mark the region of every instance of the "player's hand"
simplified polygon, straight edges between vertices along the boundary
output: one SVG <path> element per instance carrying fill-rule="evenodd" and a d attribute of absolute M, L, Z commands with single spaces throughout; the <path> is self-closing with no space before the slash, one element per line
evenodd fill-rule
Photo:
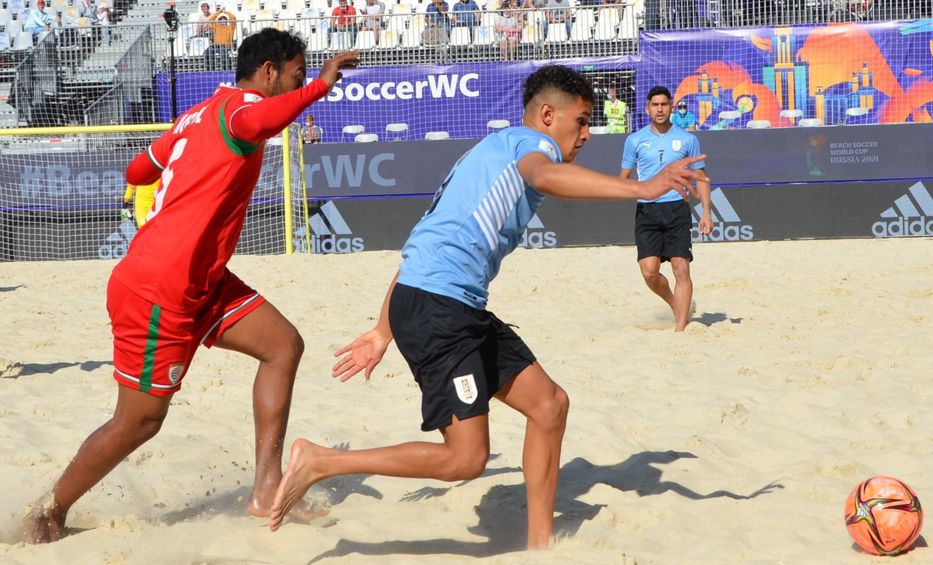
<path fill-rule="evenodd" d="M 133 220 L 133 205 L 131 202 L 127 202 L 123 201 L 120 213 L 121 221 Z"/>
<path fill-rule="evenodd" d="M 696 191 L 692 182 L 709 182 L 709 178 L 701 171 L 693 170 L 688 167 L 694 163 L 702 161 L 706 158 L 705 154 L 682 159 L 666 166 L 652 178 L 642 183 L 645 194 L 644 200 L 652 200 L 658 198 L 672 189 L 680 193 L 685 200 L 689 200 L 691 195 L 696 196 Z"/>
<path fill-rule="evenodd" d="M 359 51 L 349 51 L 339 54 L 327 60 L 323 63 L 319 77 L 325 81 L 331 88 L 342 78 L 342 74 L 339 70 L 356 68 L 360 64 Z"/>
<path fill-rule="evenodd" d="M 365 369 L 365 379 L 369 379 L 373 369 L 382 359 L 392 339 L 375 329 L 365 333 L 349 344 L 335 352 L 336 357 L 344 356 L 332 367 L 332 376 L 343 382 L 347 381 L 359 372 Z"/>
<path fill-rule="evenodd" d="M 712 227 L 712 223 L 710 214 L 705 210 L 698 224 L 698 229 L 700 234 L 707 235 L 711 233 Z"/>

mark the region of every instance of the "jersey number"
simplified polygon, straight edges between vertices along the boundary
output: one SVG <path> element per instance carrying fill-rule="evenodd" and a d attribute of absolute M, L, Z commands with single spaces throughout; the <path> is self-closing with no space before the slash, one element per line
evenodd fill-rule
<path fill-rule="evenodd" d="M 165 195 L 171 183 L 174 176 L 173 164 L 181 157 L 186 146 L 187 142 L 187 138 L 181 138 L 174 146 L 168 163 L 163 171 L 161 176 L 162 182 L 156 193 L 153 208 L 147 216 L 147 221 L 156 215 L 162 207 Z"/>

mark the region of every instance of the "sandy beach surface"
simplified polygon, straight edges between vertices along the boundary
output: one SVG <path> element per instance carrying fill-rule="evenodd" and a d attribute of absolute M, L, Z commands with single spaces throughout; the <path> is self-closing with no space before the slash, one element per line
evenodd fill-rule
<path fill-rule="evenodd" d="M 244 509 L 253 476 L 251 390 L 255 361 L 225 351 L 201 349 L 159 435 L 136 452 L 71 509 L 66 539 L 43 547 L 21 544 L 20 517 L 53 483 L 85 437 L 111 415 L 116 397 L 104 288 L 113 262 L 0 263 L 0 482 L 0 564 L 369 563 L 774 563 L 797 564 L 932 563 L 933 552 L 922 538 L 917 549 L 898 558 L 875 558 L 855 548 L 843 523 L 843 500 L 860 479 L 882 474 L 904 479 L 933 507 L 933 239 L 731 243 L 695 247 L 696 319 L 681 336 L 671 332 L 672 318 L 640 280 L 633 247 L 519 250 L 507 259 L 491 290 L 490 309 L 512 324 L 572 399 L 555 517 L 559 538 L 550 552 L 524 552 L 523 418 L 499 403 L 491 411 L 492 456 L 484 477 L 461 484 L 355 475 L 323 481 L 308 496 L 330 507 L 330 514 L 309 524 L 287 523 L 274 534 Z M 300 436 L 328 445 L 364 448 L 416 439 L 438 441 L 441 435 L 420 433 L 419 390 L 394 346 L 368 383 L 359 377 L 342 384 L 329 377 L 334 350 L 372 325 L 400 256 L 395 252 L 367 252 L 354 255 L 235 257 L 230 267 L 283 311 L 301 331 L 307 346 L 298 377 L 287 443 Z"/>

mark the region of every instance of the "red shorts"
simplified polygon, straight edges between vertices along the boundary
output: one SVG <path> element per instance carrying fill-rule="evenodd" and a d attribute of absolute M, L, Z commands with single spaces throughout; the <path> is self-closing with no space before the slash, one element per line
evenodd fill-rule
<path fill-rule="evenodd" d="M 264 298 L 227 270 L 226 275 L 217 286 L 212 296 L 201 310 L 194 315 L 170 311 L 139 296 L 114 277 L 110 278 L 107 293 L 107 306 L 111 321 L 114 340 L 114 378 L 121 385 L 157 396 L 172 395 L 181 388 L 181 382 L 199 345 L 210 347 L 230 327 L 265 302 Z"/>

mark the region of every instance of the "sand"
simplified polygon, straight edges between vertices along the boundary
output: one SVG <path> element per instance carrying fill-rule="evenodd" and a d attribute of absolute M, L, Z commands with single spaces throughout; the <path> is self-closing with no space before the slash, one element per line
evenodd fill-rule
<path fill-rule="evenodd" d="M 250 392 L 255 362 L 220 349 L 200 351 L 159 435 L 131 456 L 71 509 L 68 538 L 42 547 L 20 543 L 19 516 L 54 482 L 87 434 L 109 418 L 116 398 L 104 290 L 112 262 L 0 263 L 0 399 L 0 562 L 29 564 L 298 563 L 343 561 L 355 563 L 459 563 L 474 557 L 485 563 L 894 563 L 856 550 L 842 519 L 845 496 L 861 479 L 880 474 L 900 477 L 933 505 L 933 242 L 928 239 L 733 243 L 695 246 L 696 319 L 681 336 L 670 331 L 672 320 L 641 281 L 631 247 L 516 251 L 492 286 L 490 308 L 517 329 L 572 400 L 555 518 L 560 537 L 549 552 L 524 552 L 524 494 L 520 469 L 523 419 L 499 403 L 491 412 L 492 457 L 484 477 L 460 484 L 354 475 L 317 484 L 308 496 L 331 505 L 329 515 L 310 524 L 287 523 L 274 534 L 244 510 L 254 469 Z M 235 257 L 230 267 L 280 308 L 301 330 L 308 348 L 299 371 L 288 437 L 359 448 L 441 436 L 419 432 L 419 391 L 394 346 L 368 383 L 359 377 L 342 384 L 329 377 L 333 351 L 372 325 L 399 257 L 395 252 L 369 252 L 345 256 Z M 933 562 L 933 554 L 922 539 L 919 548 L 896 559 L 898 564 Z"/>

